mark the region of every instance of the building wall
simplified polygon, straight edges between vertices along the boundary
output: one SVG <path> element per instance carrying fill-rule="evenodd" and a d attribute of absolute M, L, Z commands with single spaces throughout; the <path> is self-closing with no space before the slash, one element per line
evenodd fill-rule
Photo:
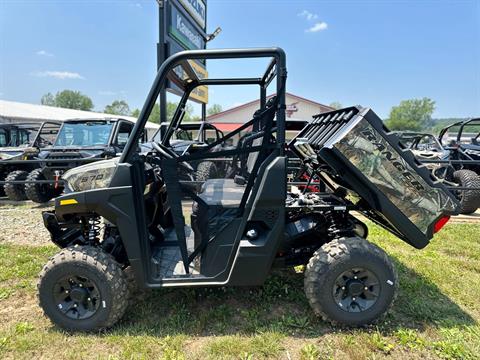
<path fill-rule="evenodd" d="M 303 120 L 310 121 L 313 115 L 330 110 L 332 109 L 327 106 L 315 103 L 295 96 L 287 93 L 286 96 L 286 106 L 287 120 L 290 119 Z M 256 101 L 231 109 L 227 110 L 219 114 L 207 118 L 208 121 L 226 123 L 244 123 L 248 121 L 252 118 L 255 111 L 259 109 L 260 105 L 260 101 Z"/>

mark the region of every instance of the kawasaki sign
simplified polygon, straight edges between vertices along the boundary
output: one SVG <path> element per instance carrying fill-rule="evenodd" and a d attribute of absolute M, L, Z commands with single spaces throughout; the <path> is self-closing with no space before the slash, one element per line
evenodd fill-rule
<path fill-rule="evenodd" d="M 182 15 L 180 11 L 174 6 L 171 7 L 170 18 L 169 35 L 173 38 L 180 43 L 180 45 L 186 49 L 190 50 L 197 49 L 205 49 L 205 42 L 204 38 L 191 23 L 186 17 Z"/>
<path fill-rule="evenodd" d="M 202 29 L 205 30 L 206 22 L 206 8 L 205 3 L 201 0 L 178 0 Z"/>

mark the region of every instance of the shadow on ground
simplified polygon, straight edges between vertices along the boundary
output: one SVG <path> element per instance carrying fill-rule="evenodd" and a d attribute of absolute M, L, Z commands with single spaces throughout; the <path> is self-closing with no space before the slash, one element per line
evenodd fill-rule
<path fill-rule="evenodd" d="M 181 290 L 177 289 L 161 290 L 150 292 L 143 299 L 130 307 L 121 323 L 109 332 L 118 335 L 141 335 L 162 336 L 183 334 L 192 336 L 223 335 L 231 335 L 236 334 L 251 335 L 264 331 L 275 331 L 298 337 L 316 337 L 338 330 L 314 316 L 304 296 L 303 289 L 303 274 L 285 271 L 273 273 L 262 288 L 217 288 Z M 426 278 L 410 269 L 400 262 L 395 261 L 401 282 L 399 295 L 391 312 L 377 326 L 381 334 L 389 334 L 399 329 L 412 329 L 421 330 L 427 327 L 455 327 L 463 325 L 472 325 L 477 322 L 449 298 L 440 291 L 438 287 Z"/>

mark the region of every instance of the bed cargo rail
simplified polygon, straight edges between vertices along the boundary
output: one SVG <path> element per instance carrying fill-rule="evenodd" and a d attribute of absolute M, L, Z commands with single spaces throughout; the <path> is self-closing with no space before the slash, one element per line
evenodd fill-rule
<path fill-rule="evenodd" d="M 399 142 L 398 137 L 388 131 L 381 119 L 370 109 L 357 106 L 316 115 L 311 122 L 290 142 L 289 146 L 306 165 L 320 172 L 323 178 L 335 188 L 342 187 L 346 189 L 346 198 L 356 204 L 360 212 L 375 222 L 380 224 L 408 243 L 417 248 L 425 247 L 438 229 L 447 221 L 449 216 L 457 213 L 458 202 L 445 186 L 435 180 L 427 169 L 418 162 L 410 151 Z"/>

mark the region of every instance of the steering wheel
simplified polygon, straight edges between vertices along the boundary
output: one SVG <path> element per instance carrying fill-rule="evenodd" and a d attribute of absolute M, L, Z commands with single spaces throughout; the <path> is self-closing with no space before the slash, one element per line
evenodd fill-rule
<path fill-rule="evenodd" d="M 176 159 L 180 157 L 179 155 L 169 148 L 159 143 L 157 144 L 156 142 L 152 142 L 152 147 L 162 156 L 169 159 Z M 181 161 L 177 163 L 185 169 L 190 172 L 194 172 L 194 170 L 192 166 L 186 162 L 185 161 Z"/>

